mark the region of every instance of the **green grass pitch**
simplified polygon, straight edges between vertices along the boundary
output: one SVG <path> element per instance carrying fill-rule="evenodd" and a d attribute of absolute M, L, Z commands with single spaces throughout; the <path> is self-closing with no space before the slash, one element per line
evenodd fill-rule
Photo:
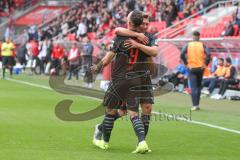
<path fill-rule="evenodd" d="M 70 99 L 74 100 L 72 112 L 83 112 L 92 109 L 102 101 L 99 101 L 79 96 L 63 95 L 46 89 L 35 87 L 6 80 L 0 80 L 0 160 L 125 160 L 139 160 L 143 159 L 156 160 L 238 160 L 240 156 L 240 134 L 230 132 L 205 126 L 180 121 L 168 120 L 164 118 L 152 121 L 147 139 L 149 146 L 152 150 L 152 153 L 142 155 L 138 154 L 130 154 L 135 148 L 137 140 L 129 120 L 123 119 L 119 119 L 116 123 L 111 138 L 110 149 L 106 151 L 100 150 L 92 145 L 92 137 L 95 124 L 102 122 L 102 117 L 90 121 L 80 122 L 67 122 L 59 120 L 54 113 L 54 106 L 61 100 L 66 99 Z M 226 100 L 216 101 L 206 98 L 202 98 L 201 111 L 192 113 L 191 117 L 194 120 L 240 131 L 240 103 Z M 170 114 L 189 114 L 190 100 L 189 96 L 177 93 L 170 93 L 155 99 L 154 111 L 159 111 Z M 47 86 L 48 84 L 48 78 L 44 76 L 31 76 L 20 75 L 13 78 L 16 79 Z"/>

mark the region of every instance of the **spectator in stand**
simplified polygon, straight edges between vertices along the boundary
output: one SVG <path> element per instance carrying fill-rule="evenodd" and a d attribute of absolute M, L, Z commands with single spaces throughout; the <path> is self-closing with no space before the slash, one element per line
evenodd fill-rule
<path fill-rule="evenodd" d="M 161 21 L 162 20 L 161 13 L 162 15 L 161 10 L 161 9 L 160 5 L 157 5 L 156 12 L 156 16 L 154 21 Z"/>
<path fill-rule="evenodd" d="M 43 31 L 40 29 L 37 30 L 37 35 L 38 39 L 37 39 L 39 42 L 44 40 L 45 39 Z"/>
<path fill-rule="evenodd" d="M 59 23 L 57 22 L 53 23 L 55 22 L 51 23 L 48 27 L 47 30 L 44 34 L 45 36 L 43 37 L 47 36 L 49 39 L 54 37 L 58 35 L 59 33 L 63 34 L 62 30 L 61 29 L 61 25 L 59 21 Z"/>
<path fill-rule="evenodd" d="M 31 42 L 30 44 L 31 40 L 29 39 L 26 45 L 27 53 L 27 61 L 29 57 L 32 53 L 31 46 Z"/>
<path fill-rule="evenodd" d="M 47 64 L 47 56 L 48 50 L 50 46 L 50 42 L 47 37 L 46 39 L 45 37 L 44 41 L 40 42 L 39 45 L 39 53 L 38 57 L 40 62 L 40 73 L 43 74 L 45 73 L 45 68 Z"/>
<path fill-rule="evenodd" d="M 126 0 L 126 6 L 128 10 L 128 13 L 133 10 L 135 9 L 136 1 L 134 0 Z"/>
<path fill-rule="evenodd" d="M 17 49 L 17 55 L 16 56 L 18 61 L 25 71 L 25 68 L 27 64 L 27 58 L 26 60 L 27 56 L 27 52 L 26 43 L 25 44 L 21 44 Z"/>
<path fill-rule="evenodd" d="M 200 3 L 203 4 L 203 8 L 207 8 L 211 3 L 211 1 L 209 0 L 200 0 Z"/>
<path fill-rule="evenodd" d="M 80 20 L 80 22 L 78 26 L 77 35 L 78 38 L 82 38 L 86 36 L 87 33 L 87 29 L 86 24 L 82 21 L 84 20 Z"/>
<path fill-rule="evenodd" d="M 110 16 L 109 18 L 107 12 L 105 12 L 102 14 L 101 21 L 101 26 L 100 24 L 99 29 L 97 33 L 97 37 L 101 37 L 105 34 L 111 30 L 109 30 L 110 26 Z M 116 26 L 117 26 L 117 21 L 115 17 L 113 20 L 113 24 L 111 25 Z"/>
<path fill-rule="evenodd" d="M 179 11 L 183 11 L 183 6 L 184 8 L 183 4 L 184 6 L 184 0 L 177 0 L 177 7 Z"/>
<path fill-rule="evenodd" d="M 15 29 L 13 24 L 9 24 L 5 31 L 5 36 L 4 34 L 5 37 L 3 38 L 8 39 L 14 39 L 15 35 Z"/>
<path fill-rule="evenodd" d="M 39 51 L 39 45 L 37 40 L 35 39 L 34 39 L 30 41 L 30 48 L 31 52 L 30 52 L 31 54 L 29 55 L 31 63 L 30 62 L 30 67 L 31 69 L 29 73 L 29 75 L 33 75 L 31 74 L 36 73 L 36 69 L 35 71 L 37 65 L 39 64 L 39 57 L 38 59 Z"/>
<path fill-rule="evenodd" d="M 58 34 L 60 38 L 62 34 L 64 38 L 70 28 L 77 36 L 77 40 L 79 37 L 83 37 L 89 32 L 97 32 L 96 37 L 101 38 L 111 31 L 115 28 L 120 26 L 124 26 L 126 20 L 124 18 L 128 12 L 132 9 L 139 9 L 143 11 L 149 12 L 151 15 L 151 20 L 156 21 L 162 20 L 163 21 L 167 21 L 167 26 L 170 26 L 176 19 L 178 14 L 177 12 L 178 8 L 174 2 L 174 0 L 162 0 L 158 1 L 154 0 L 149 1 L 143 0 L 114 0 L 112 1 L 103 1 L 101 4 L 101 1 L 85 1 L 78 4 L 73 9 L 56 20 L 49 26 L 45 29 L 50 38 L 54 37 Z M 198 1 L 184 1 L 184 7 L 186 11 L 185 14 L 185 18 L 199 10 L 199 5 Z M 178 2 L 182 5 L 182 0 Z"/>
<path fill-rule="evenodd" d="M 31 26 L 30 26 L 28 30 L 29 38 L 31 40 L 35 39 L 36 41 L 38 38 L 37 26 L 33 25 Z"/>
<path fill-rule="evenodd" d="M 74 18 L 78 20 L 72 22 L 74 23 L 70 24 L 72 25 L 71 30 L 71 32 L 75 34 L 76 36 L 77 33 L 79 21 L 77 18 Z"/>
<path fill-rule="evenodd" d="M 71 80 L 73 74 L 74 76 L 75 74 L 77 81 L 79 77 L 79 59 L 80 53 L 78 47 L 77 49 L 76 43 L 73 43 L 71 48 L 68 54 L 69 68 L 70 66 L 68 80 Z"/>
<path fill-rule="evenodd" d="M 117 26 L 121 26 L 127 21 L 124 20 L 125 14 L 125 12 L 122 6 L 118 6 L 117 9 L 117 11 L 114 17 L 114 23 L 115 21 Z M 109 22 L 111 22 L 110 20 Z"/>
<path fill-rule="evenodd" d="M 166 11 L 165 13 L 167 6 L 168 5 L 164 2 L 161 2 L 158 8 L 159 8 L 158 11 L 159 12 L 161 13 L 157 13 L 161 15 L 161 21 L 166 21 L 167 17 L 166 19 L 167 13 Z"/>
<path fill-rule="evenodd" d="M 51 65 L 51 59 L 53 47 L 53 43 L 52 40 L 48 40 L 48 45 L 46 58 L 46 62 L 45 73 L 46 75 L 50 73 L 49 72 Z M 47 36 L 46 38 L 48 38 Z"/>
<path fill-rule="evenodd" d="M 16 1 L 10 0 L 1 0 L 0 3 L 0 12 L 6 13 L 4 14 L 7 16 L 14 12 L 14 9 L 18 8 L 16 7 L 21 7 L 21 3 L 19 6 L 17 0 L 14 0 Z M 18 0 L 18 1 L 22 1 L 20 0 Z"/>
<path fill-rule="evenodd" d="M 52 50 L 51 59 L 52 57 L 51 61 L 50 74 L 54 74 L 59 75 L 59 73 L 61 66 L 61 62 L 64 56 L 64 50 L 62 46 L 57 42 L 56 42 L 53 47 Z"/>
<path fill-rule="evenodd" d="M 137 10 L 144 11 L 145 9 L 145 5 L 146 7 L 144 0 L 138 0 L 136 4 L 137 5 L 135 5 Z"/>
<path fill-rule="evenodd" d="M 28 32 L 25 28 L 23 31 L 23 33 L 19 42 L 17 43 L 21 45 L 27 45 L 25 44 L 29 41 L 29 37 Z"/>
<path fill-rule="evenodd" d="M 167 10 L 166 8 L 167 14 L 166 21 L 167 27 L 171 26 L 173 21 L 175 20 L 178 15 L 178 12 L 177 7 L 174 2 L 169 0 L 167 4 Z"/>
<path fill-rule="evenodd" d="M 186 18 L 192 14 L 191 11 L 191 7 L 192 9 L 194 7 L 194 3 L 193 2 L 189 2 L 184 4 L 184 8 L 183 13 L 185 18 Z"/>
<path fill-rule="evenodd" d="M 240 3 L 239 1 L 237 10 L 236 15 L 236 21 L 238 25 L 239 29 L 240 27 Z"/>
<path fill-rule="evenodd" d="M 63 36 L 66 36 L 69 28 L 68 24 L 66 20 L 66 18 L 61 25 L 61 29 Z M 54 27 L 53 26 L 53 28 L 54 28 Z"/>
<path fill-rule="evenodd" d="M 75 15 L 77 11 L 74 9 L 72 11 L 71 10 L 67 19 L 67 22 L 70 30 L 71 29 L 74 27 L 75 23 Z"/>
<path fill-rule="evenodd" d="M 190 11 L 191 15 L 198 13 L 197 12 L 197 8 L 195 6 L 191 8 Z"/>
<path fill-rule="evenodd" d="M 7 12 L 11 13 L 15 10 L 13 9 L 16 8 L 15 3 L 13 0 L 6 0 L 5 2 L 7 3 L 8 9 L 9 11 Z"/>
<path fill-rule="evenodd" d="M 237 77 L 237 72 L 236 67 L 232 65 L 232 61 L 229 57 L 225 59 L 225 66 L 226 68 L 224 76 L 220 83 L 220 86 L 218 94 L 212 96 L 211 98 L 216 99 L 221 99 L 225 98 L 224 96 L 225 92 L 227 89 L 229 85 L 235 85 L 239 83 Z"/>
<path fill-rule="evenodd" d="M 190 16 L 190 9 L 189 9 L 186 7 L 185 6 L 183 12 L 184 18 L 188 18 L 186 17 Z"/>
<path fill-rule="evenodd" d="M 15 6 L 16 8 L 20 8 L 21 9 L 24 5 L 24 0 L 15 0 L 14 3 L 15 1 Z"/>
<path fill-rule="evenodd" d="M 225 25 L 225 29 L 222 33 L 222 36 L 233 36 L 234 34 L 234 27 L 232 23 L 232 21 L 231 21 Z"/>
<path fill-rule="evenodd" d="M 5 79 L 5 74 L 6 68 L 9 68 L 10 72 L 10 77 L 12 77 L 12 72 L 14 64 L 14 57 L 15 57 L 14 53 L 15 45 L 11 42 L 12 41 L 8 38 L 7 37 L 4 43 L 2 43 L 1 48 L 2 64 L 2 78 Z"/>
<path fill-rule="evenodd" d="M 0 1 L 0 12 L 4 12 L 5 6 L 5 5 L 4 1 Z"/>
<path fill-rule="evenodd" d="M 45 31 L 45 35 L 50 39 L 54 37 L 54 32 L 53 34 L 54 30 L 53 32 L 54 29 L 52 28 L 56 27 L 53 22 L 51 23 L 47 26 L 47 27 Z M 61 29 L 60 32 L 58 33 L 61 33 Z"/>
<path fill-rule="evenodd" d="M 92 65 L 92 60 L 93 52 L 94 48 L 89 37 L 85 37 L 84 39 L 84 43 L 82 53 L 81 52 L 82 60 L 82 66 L 83 72 L 86 72 L 88 68 L 90 68 Z M 85 82 L 87 83 L 86 86 L 90 88 L 92 88 L 93 77 L 91 76 L 87 76 L 89 78 L 85 79 Z"/>

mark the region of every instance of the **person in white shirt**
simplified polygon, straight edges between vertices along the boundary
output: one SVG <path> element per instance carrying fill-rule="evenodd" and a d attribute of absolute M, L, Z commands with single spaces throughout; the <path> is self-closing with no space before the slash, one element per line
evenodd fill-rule
<path fill-rule="evenodd" d="M 87 26 L 83 23 L 85 22 L 81 21 L 80 22 L 78 26 L 77 35 L 79 37 L 85 37 L 87 32 Z"/>
<path fill-rule="evenodd" d="M 78 80 L 79 76 L 78 74 L 79 70 L 79 58 L 80 54 L 79 50 L 76 45 L 76 43 L 73 43 L 71 48 L 67 56 L 69 62 L 69 66 L 70 68 L 69 73 L 68 80 L 72 80 L 71 79 L 73 73 L 75 75 L 77 80 Z"/>
<path fill-rule="evenodd" d="M 62 23 L 61 28 L 63 36 L 66 36 L 68 32 L 69 27 L 67 22 L 63 22 L 65 23 Z"/>
<path fill-rule="evenodd" d="M 46 39 L 42 42 L 40 42 L 39 47 L 39 52 L 40 50 L 38 57 L 40 61 L 40 68 L 41 74 L 43 74 L 45 70 L 45 66 L 47 65 L 47 61 L 46 59 L 49 47 L 50 47 L 50 44 L 48 38 L 44 38 Z"/>

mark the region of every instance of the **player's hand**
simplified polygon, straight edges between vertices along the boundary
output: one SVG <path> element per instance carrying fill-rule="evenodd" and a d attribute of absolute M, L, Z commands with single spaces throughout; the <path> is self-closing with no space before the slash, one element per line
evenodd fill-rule
<path fill-rule="evenodd" d="M 93 64 L 90 68 L 91 73 L 96 73 L 98 70 L 98 68 L 96 64 Z"/>
<path fill-rule="evenodd" d="M 144 44 L 147 44 L 148 42 L 148 38 L 142 33 L 138 33 L 137 35 L 137 39 Z"/>
<path fill-rule="evenodd" d="M 129 39 L 124 42 L 124 46 L 129 49 L 134 48 L 138 48 L 138 44 L 135 40 L 131 39 Z"/>

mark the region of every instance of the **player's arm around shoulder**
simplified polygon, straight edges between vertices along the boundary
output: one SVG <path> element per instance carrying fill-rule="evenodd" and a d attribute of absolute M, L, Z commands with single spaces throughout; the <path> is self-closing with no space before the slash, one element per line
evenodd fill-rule
<path fill-rule="evenodd" d="M 126 28 L 119 27 L 115 29 L 115 34 L 119 36 L 133 37 L 138 39 L 138 40 L 144 44 L 147 44 L 149 41 L 148 37 L 143 33 L 136 32 L 128 29 Z"/>
<path fill-rule="evenodd" d="M 149 46 L 139 43 L 132 39 L 128 39 L 130 40 L 126 40 L 125 43 L 125 47 L 130 48 L 128 49 L 133 48 L 137 48 L 146 54 L 153 57 L 157 56 L 158 52 L 158 47 L 156 46 Z"/>

